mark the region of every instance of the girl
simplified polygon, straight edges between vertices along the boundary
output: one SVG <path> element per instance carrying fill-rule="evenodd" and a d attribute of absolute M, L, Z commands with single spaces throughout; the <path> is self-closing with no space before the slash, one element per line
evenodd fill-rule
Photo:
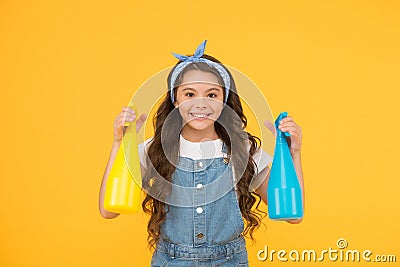
<path fill-rule="evenodd" d="M 205 40 L 192 56 L 173 55 L 180 60 L 170 72 L 167 79 L 169 91 L 159 107 L 154 118 L 155 133 L 152 138 L 139 145 L 139 150 L 142 172 L 143 186 L 146 196 L 142 204 L 143 210 L 151 216 L 148 225 L 148 237 L 149 247 L 155 249 L 150 266 L 248 266 L 248 258 L 244 236 L 249 235 L 254 242 L 252 234 L 259 226 L 266 213 L 258 209 L 261 199 L 267 204 L 267 186 L 269 175 L 268 165 L 273 158 L 260 148 L 260 139 L 245 131 L 247 123 L 232 75 L 226 67 L 214 57 L 204 54 Z M 133 121 L 137 116 L 132 109 L 125 106 L 114 121 L 114 143 L 101 186 L 99 201 L 101 215 L 106 218 L 114 218 L 120 214 L 105 211 L 103 207 L 105 184 L 122 138 L 124 121 Z M 287 117 L 281 121 L 279 128 L 284 132 L 290 132 L 290 149 L 304 197 L 304 189 L 300 155 L 302 135 L 301 129 L 294 121 L 292 117 Z M 137 132 L 146 119 L 146 115 L 142 114 L 137 121 Z M 264 125 L 274 132 L 276 127 L 267 120 Z M 291 223 L 300 223 L 300 219 L 287 221 Z M 251 209 L 257 201 L 255 210 Z"/>

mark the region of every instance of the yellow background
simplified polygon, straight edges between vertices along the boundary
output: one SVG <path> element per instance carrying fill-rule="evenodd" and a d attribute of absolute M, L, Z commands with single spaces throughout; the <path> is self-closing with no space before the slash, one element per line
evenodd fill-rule
<path fill-rule="evenodd" d="M 400 5 L 397 1 L 249 1 L 236 3 L 232 1 L 10 1 L 2 0 L 0 4 L 0 82 L 2 105 L 0 198 L 1 208 L 0 231 L 0 266 L 149 266 L 151 254 L 146 248 L 147 217 L 142 213 L 110 220 L 103 219 L 98 210 L 98 194 L 102 177 L 110 152 L 113 135 L 113 120 L 143 82 L 157 72 L 177 62 L 170 52 L 191 53 L 204 39 L 208 40 L 206 52 L 246 74 L 263 90 L 274 115 L 287 110 L 304 130 L 302 157 L 306 189 L 306 211 L 304 221 L 298 226 L 266 219 L 268 230 L 261 226 L 256 235 L 257 243 L 253 246 L 248 242 L 250 266 L 282 266 L 282 262 L 259 262 L 255 254 L 266 245 L 272 250 L 313 249 L 318 251 L 336 247 L 336 240 L 341 237 L 346 238 L 350 249 L 369 249 L 376 254 L 394 254 L 400 257 L 399 198 L 399 119 Z M 299 266 L 347 264 L 326 260 L 322 263 L 295 263 Z"/>

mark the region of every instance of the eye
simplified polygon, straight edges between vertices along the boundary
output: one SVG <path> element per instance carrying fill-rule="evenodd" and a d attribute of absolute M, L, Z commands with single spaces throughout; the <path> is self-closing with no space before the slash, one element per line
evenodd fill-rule
<path fill-rule="evenodd" d="M 185 96 L 190 97 L 194 96 L 194 94 L 190 92 L 189 92 L 185 94 Z"/>
<path fill-rule="evenodd" d="M 212 98 L 218 97 L 217 96 L 217 95 L 213 93 L 210 93 L 208 96 Z"/>

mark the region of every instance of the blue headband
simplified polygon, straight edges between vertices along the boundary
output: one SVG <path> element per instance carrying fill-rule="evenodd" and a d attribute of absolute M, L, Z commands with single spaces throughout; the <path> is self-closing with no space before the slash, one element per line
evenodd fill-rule
<path fill-rule="evenodd" d="M 195 52 L 193 56 L 188 56 L 172 53 L 174 56 L 183 62 L 179 63 L 176 67 L 171 75 L 170 85 L 171 95 L 171 101 L 174 102 L 174 90 L 173 90 L 175 82 L 178 76 L 182 71 L 185 67 L 193 62 L 203 62 L 214 68 L 218 71 L 222 78 L 224 82 L 225 86 L 225 97 L 224 104 L 227 101 L 230 88 L 230 77 L 227 71 L 219 64 L 210 60 L 200 57 L 204 54 L 205 46 L 207 40 L 204 40 L 198 47 Z"/>

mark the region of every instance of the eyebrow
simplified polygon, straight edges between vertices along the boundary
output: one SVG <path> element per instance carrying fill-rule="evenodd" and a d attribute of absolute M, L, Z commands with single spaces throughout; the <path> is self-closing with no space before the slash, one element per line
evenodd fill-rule
<path fill-rule="evenodd" d="M 212 87 L 214 88 L 210 88 L 205 91 L 208 92 L 214 90 L 220 91 L 220 88 Z M 183 91 L 190 90 L 198 91 L 194 88 L 188 87 L 187 87 L 183 89 Z"/>

